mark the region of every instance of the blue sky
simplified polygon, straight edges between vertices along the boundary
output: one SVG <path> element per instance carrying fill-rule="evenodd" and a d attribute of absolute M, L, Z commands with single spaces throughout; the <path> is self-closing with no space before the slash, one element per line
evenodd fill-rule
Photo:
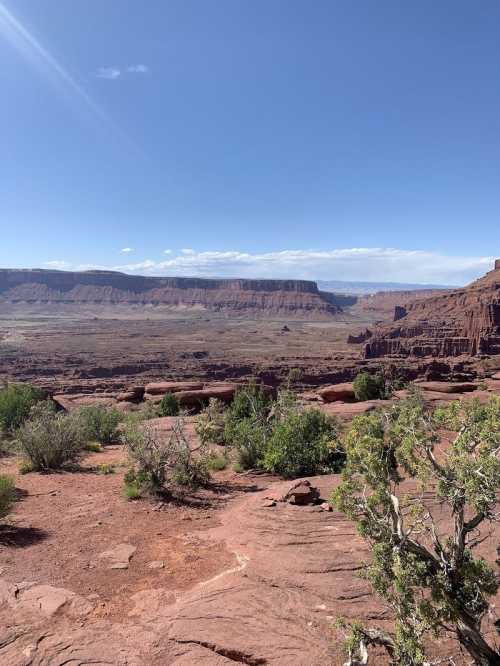
<path fill-rule="evenodd" d="M 487 1 L 285 0 L 0 0 L 0 266 L 73 268 L 103 266 L 139 273 L 258 276 L 463 283 L 487 270 L 500 248 L 500 4 Z"/>

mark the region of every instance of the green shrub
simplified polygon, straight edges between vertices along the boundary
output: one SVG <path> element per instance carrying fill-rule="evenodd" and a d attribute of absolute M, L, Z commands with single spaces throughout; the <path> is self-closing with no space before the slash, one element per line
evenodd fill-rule
<path fill-rule="evenodd" d="M 50 402 L 42 402 L 37 404 L 31 409 L 30 417 L 21 427 L 18 432 L 18 442 L 22 453 L 31 463 L 34 471 L 43 471 L 59 469 L 68 463 L 77 461 L 80 456 L 85 442 L 85 433 L 81 425 L 80 419 L 72 415 L 57 414 Z"/>
<path fill-rule="evenodd" d="M 302 412 L 291 412 L 275 425 L 269 438 L 263 458 L 263 467 L 268 471 L 279 474 L 286 478 L 291 478 L 339 471 L 343 463 L 344 455 L 339 443 L 337 426 L 335 422 L 319 410 L 313 409 Z"/>
<path fill-rule="evenodd" d="M 144 486 L 145 478 L 140 479 L 134 469 L 130 469 L 125 475 L 124 479 L 123 492 L 126 499 L 131 500 L 136 500 L 142 497 L 142 490 Z"/>
<path fill-rule="evenodd" d="M 179 402 L 175 395 L 171 393 L 166 393 L 163 397 L 159 405 L 159 415 L 164 417 L 167 416 L 177 416 L 180 411 L 180 407 Z"/>
<path fill-rule="evenodd" d="M 4 475 L 0 475 L 0 519 L 6 516 L 9 512 L 14 501 L 15 497 L 15 488 L 13 480 L 8 476 Z"/>
<path fill-rule="evenodd" d="M 98 442 L 102 444 L 109 444 L 117 441 L 119 436 L 118 427 L 122 418 L 121 414 L 117 410 L 107 409 L 105 407 L 92 405 L 81 407 L 77 412 L 78 419 L 80 418 L 87 442 Z"/>
<path fill-rule="evenodd" d="M 251 418 L 245 418 L 238 421 L 233 420 L 228 424 L 226 424 L 226 440 L 236 451 L 237 462 L 241 465 L 242 469 L 250 469 L 260 467 L 270 430 L 268 425 Z"/>
<path fill-rule="evenodd" d="M 31 408 L 38 402 L 44 399 L 44 394 L 40 389 L 27 384 L 22 384 L 10 383 L 0 390 L 0 430 L 11 433 L 19 427 L 28 418 Z"/>
<path fill-rule="evenodd" d="M 210 476 L 206 459 L 202 458 L 195 458 L 190 455 L 184 455 L 176 464 L 172 471 L 172 480 L 176 485 L 183 486 L 191 489 L 195 489 L 208 483 Z"/>
<path fill-rule="evenodd" d="M 34 468 L 32 462 L 28 459 L 24 459 L 22 460 L 21 460 L 18 466 L 18 470 L 21 475 L 24 475 L 30 473 L 34 471 Z"/>
<path fill-rule="evenodd" d="M 216 471 L 222 471 L 227 467 L 228 461 L 226 457 L 222 455 L 220 455 L 215 452 L 210 452 L 207 457 L 207 465 L 209 470 Z"/>
<path fill-rule="evenodd" d="M 151 426 L 146 425 L 139 427 L 134 425 L 126 427 L 122 436 L 122 440 L 126 446 L 132 467 L 125 476 L 125 493 L 127 488 L 139 490 L 139 494 L 155 494 L 168 489 L 172 484 L 185 485 L 194 487 L 208 480 L 208 472 L 203 445 L 194 455 L 184 434 L 184 421 L 180 418 L 174 422 L 171 432 L 166 434 Z"/>
<path fill-rule="evenodd" d="M 383 399 L 387 397 L 386 383 L 383 375 L 379 374 L 372 375 L 366 372 L 361 372 L 355 377 L 353 384 L 353 388 L 356 400 L 361 401 L 379 399 Z"/>
<path fill-rule="evenodd" d="M 249 384 L 237 390 L 232 403 L 228 411 L 228 416 L 229 420 L 239 421 L 245 418 L 258 418 L 268 414 L 270 407 L 270 401 L 265 394 L 261 386 L 254 382 L 250 382 Z"/>
<path fill-rule="evenodd" d="M 236 392 L 233 402 L 226 413 L 224 428 L 224 441 L 227 447 L 233 447 L 236 451 L 237 460 L 243 469 L 250 469 L 260 466 L 261 459 L 264 452 L 265 446 L 271 428 L 270 416 L 273 403 L 265 394 L 260 386 L 254 381 Z"/>
<path fill-rule="evenodd" d="M 195 428 L 196 432 L 202 443 L 220 444 L 224 443 L 225 411 L 223 403 L 217 399 L 211 398 L 208 404 L 201 412 L 198 418 Z"/>

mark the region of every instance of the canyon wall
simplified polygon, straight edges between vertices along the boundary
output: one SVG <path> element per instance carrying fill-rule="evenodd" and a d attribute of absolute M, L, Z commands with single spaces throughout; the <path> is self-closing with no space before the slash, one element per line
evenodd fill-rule
<path fill-rule="evenodd" d="M 364 347 L 364 358 L 373 358 L 388 356 L 440 357 L 466 355 L 491 355 L 500 354 L 500 261 L 496 260 L 494 269 L 481 278 L 464 288 L 435 295 L 428 298 L 415 300 L 403 307 L 396 307 L 393 322 L 379 326 Z"/>
<path fill-rule="evenodd" d="M 95 271 L 75 272 L 37 269 L 0 269 L 0 309 L 5 304 L 77 305 L 82 304 L 106 305 L 165 306 L 172 308 L 199 308 L 236 315 L 262 316 L 267 315 L 289 316 L 301 318 L 327 319 L 342 311 L 333 294 L 320 293 L 314 281 L 297 280 L 208 279 L 191 277 L 156 277 L 134 276 L 111 271 Z"/>

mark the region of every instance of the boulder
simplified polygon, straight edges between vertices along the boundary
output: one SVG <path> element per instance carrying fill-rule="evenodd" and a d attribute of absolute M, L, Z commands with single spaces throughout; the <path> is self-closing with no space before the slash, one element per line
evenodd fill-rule
<path fill-rule="evenodd" d="M 491 377 L 491 379 L 496 380 L 500 380 L 500 372 L 498 372 L 494 373 Z"/>
<path fill-rule="evenodd" d="M 416 386 L 422 390 L 427 391 L 431 391 L 441 393 L 462 393 L 475 391 L 478 387 L 477 384 L 469 382 L 458 383 L 450 382 L 428 381 L 424 381 L 422 382 L 417 382 Z"/>
<path fill-rule="evenodd" d="M 230 402 L 233 398 L 238 386 L 237 384 L 214 384 L 198 390 L 190 390 L 180 391 L 175 394 L 179 402 L 183 406 L 192 407 L 207 403 L 211 398 L 215 398 L 224 402 Z"/>
<path fill-rule="evenodd" d="M 166 381 L 164 382 L 156 382 L 150 383 L 145 386 L 145 393 L 151 396 L 162 396 L 168 393 L 175 393 L 183 391 L 190 391 L 202 389 L 204 385 L 200 382 L 178 381 Z"/>
<path fill-rule="evenodd" d="M 127 388 L 125 391 L 117 394 L 116 399 L 119 402 L 132 402 L 141 401 L 144 395 L 145 390 L 144 386 L 135 386 Z"/>
<path fill-rule="evenodd" d="M 354 416 L 372 411 L 379 407 L 390 407 L 393 401 L 387 400 L 374 400 L 372 401 L 366 401 L 355 403 L 348 403 L 338 402 L 327 404 L 319 405 L 319 408 L 325 413 L 343 420 L 350 421 Z"/>
<path fill-rule="evenodd" d="M 344 402 L 349 401 L 355 401 L 355 396 L 352 383 L 348 382 L 325 387 L 319 390 L 319 394 L 323 401 L 323 402 L 328 403 L 340 401 Z"/>
<path fill-rule="evenodd" d="M 111 407 L 116 404 L 116 399 L 114 394 L 57 394 L 52 397 L 53 401 L 61 408 L 66 411 L 72 411 L 83 406 L 94 406 Z"/>
<path fill-rule="evenodd" d="M 279 501 L 286 502 L 292 504 L 301 505 L 314 504 L 320 499 L 320 491 L 315 487 L 307 480 L 300 480 L 293 482 L 285 492 L 279 499 Z"/>

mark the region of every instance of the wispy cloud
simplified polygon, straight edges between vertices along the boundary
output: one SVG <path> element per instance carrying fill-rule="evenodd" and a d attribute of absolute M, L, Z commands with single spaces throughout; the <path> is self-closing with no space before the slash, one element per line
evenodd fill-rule
<path fill-rule="evenodd" d="M 52 260 L 44 263 L 45 267 L 54 269 L 59 270 L 69 269 L 72 265 L 68 262 L 63 260 Z"/>
<path fill-rule="evenodd" d="M 97 70 L 96 75 L 97 78 L 112 80 L 118 79 L 121 75 L 121 70 L 117 68 L 113 67 L 102 67 Z"/>
<path fill-rule="evenodd" d="M 129 75 L 140 74 L 146 74 L 150 72 L 149 67 L 143 64 L 135 64 L 122 67 L 114 66 L 107 66 L 99 67 L 95 73 L 96 78 L 108 80 L 116 80 Z"/>
<path fill-rule="evenodd" d="M 0 1 L 0 36 L 4 37 L 24 58 L 41 71 L 56 85 L 72 93 L 96 114 L 106 121 L 107 119 L 104 113 L 84 89 L 71 75 L 67 70 L 34 35 L 30 33 L 17 17 Z"/>
<path fill-rule="evenodd" d="M 166 249 L 162 252 L 167 255 L 168 255 L 172 254 L 172 250 L 170 249 Z"/>
<path fill-rule="evenodd" d="M 120 253 L 127 254 L 133 252 L 133 248 L 127 247 L 120 249 Z"/>
<path fill-rule="evenodd" d="M 76 270 L 102 269 L 115 270 L 134 274 L 214 277 L 282 278 L 365 281 L 464 285 L 493 268 L 494 257 L 481 256 L 450 256 L 437 252 L 421 250 L 408 250 L 393 248 L 352 248 L 325 250 L 285 250 L 277 252 L 255 253 L 236 251 L 197 251 L 187 248 L 177 253 L 164 251 L 168 258 L 159 260 L 149 259 L 117 265 L 94 265 L 90 264 L 75 266 Z M 69 268 L 68 262 L 47 262 L 51 267 Z"/>
<path fill-rule="evenodd" d="M 149 72 L 149 67 L 143 64 L 137 64 L 133 65 L 129 65 L 126 70 L 130 73 L 134 73 L 145 74 Z"/>

